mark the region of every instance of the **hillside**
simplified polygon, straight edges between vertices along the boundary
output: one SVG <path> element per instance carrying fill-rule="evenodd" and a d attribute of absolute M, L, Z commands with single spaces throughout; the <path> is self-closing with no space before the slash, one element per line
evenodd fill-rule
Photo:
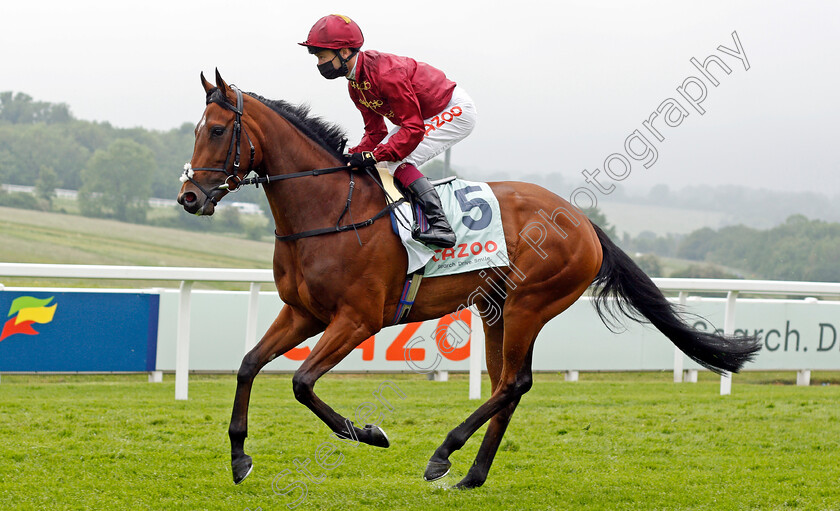
<path fill-rule="evenodd" d="M 87 264 L 250 268 L 271 268 L 274 243 L 248 240 L 241 238 L 119 222 L 111 220 L 89 218 L 80 216 L 0 207 L 0 261 L 67 264 Z M 70 282 L 66 279 L 47 281 L 20 280 L 0 277 L 0 282 L 8 286 L 27 284 L 63 286 L 88 286 L 92 283 Z M 124 282 L 119 284 L 134 287 L 170 287 L 178 284 L 170 282 Z M 115 284 L 102 282 L 97 285 Z"/>
<path fill-rule="evenodd" d="M 604 200 L 598 203 L 598 207 L 605 215 L 620 236 L 624 233 L 634 237 L 645 231 L 652 232 L 659 235 L 672 234 L 687 234 L 703 227 L 718 228 L 724 225 L 725 213 L 714 211 L 645 204 Z"/>

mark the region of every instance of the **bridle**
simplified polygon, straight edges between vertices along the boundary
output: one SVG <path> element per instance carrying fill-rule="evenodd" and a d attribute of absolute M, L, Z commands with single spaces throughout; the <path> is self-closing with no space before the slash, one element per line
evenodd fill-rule
<path fill-rule="evenodd" d="M 227 101 L 221 89 L 214 88 L 207 92 L 206 104 L 215 103 L 233 112 L 235 116 L 230 143 L 224 165 L 220 167 L 210 167 L 192 168 L 191 163 L 186 163 L 181 178 L 181 182 L 190 182 L 198 188 L 215 206 L 219 203 L 215 195 L 216 190 L 227 190 L 232 192 L 238 190 L 243 180 L 238 175 L 240 168 L 240 152 L 241 136 L 244 131 L 250 147 L 249 171 L 254 169 L 255 148 L 248 134 L 244 129 L 241 120 L 244 108 L 243 94 L 236 86 L 230 85 L 231 90 L 235 91 L 237 104 L 235 106 Z M 203 188 L 194 178 L 194 171 L 206 171 L 221 172 L 226 175 L 225 181 L 208 191 Z M 233 155 L 232 167 L 229 172 L 228 168 Z"/>
<path fill-rule="evenodd" d="M 246 179 L 239 177 L 241 135 L 244 130 L 250 147 L 249 171 L 257 171 L 254 166 L 255 148 L 249 136 L 242 125 L 241 118 L 244 110 L 243 93 L 233 85 L 228 85 L 236 94 L 237 102 L 236 107 L 227 101 L 221 89 L 217 88 L 210 89 L 207 93 L 206 105 L 215 102 L 235 114 L 233 131 L 225 162 L 222 167 L 210 167 L 192 168 L 190 161 L 184 165 L 184 170 L 180 179 L 182 183 L 189 181 L 199 189 L 215 206 L 219 203 L 214 193 L 219 190 L 237 191 L 242 185 L 264 185 L 276 181 L 327 174 L 344 171 L 348 172 L 350 178 L 348 195 L 344 209 L 333 227 L 321 228 L 288 235 L 280 235 L 275 232 L 275 237 L 280 241 L 293 241 L 298 239 L 359 229 L 372 225 L 375 221 L 383 217 L 405 200 L 401 198 L 395 200 L 390 197 L 385 189 L 369 168 L 362 168 L 384 192 L 386 200 L 386 206 L 374 216 L 365 221 L 349 224 L 341 225 L 341 221 L 350 210 L 355 183 L 352 172 L 360 168 L 344 166 L 325 168 L 288 174 L 259 176 Z M 194 171 L 204 171 L 223 172 L 226 176 L 225 182 L 206 191 L 194 178 Z M 232 171 L 227 169 L 233 155 Z"/>

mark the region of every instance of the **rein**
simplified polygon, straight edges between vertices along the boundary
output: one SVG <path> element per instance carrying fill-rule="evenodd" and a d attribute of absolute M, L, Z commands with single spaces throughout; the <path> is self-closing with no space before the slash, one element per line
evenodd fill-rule
<path fill-rule="evenodd" d="M 241 135 L 244 131 L 250 147 L 249 171 L 254 169 L 255 148 L 241 121 L 244 109 L 243 93 L 233 85 L 229 85 L 236 95 L 237 105 L 233 105 L 226 100 L 222 91 L 216 87 L 207 94 L 206 104 L 214 102 L 233 112 L 235 116 L 233 131 L 225 162 L 222 167 L 207 167 L 193 168 L 189 162 L 184 167 L 184 171 L 180 179 L 183 182 L 189 181 L 199 189 L 215 206 L 219 203 L 215 195 L 216 190 L 226 190 L 235 191 L 245 185 L 264 185 L 273 182 L 297 178 L 323 175 L 343 171 L 349 171 L 350 175 L 349 191 L 345 206 L 334 227 L 315 229 L 288 235 L 280 235 L 275 232 L 276 239 L 285 242 L 309 237 L 355 230 L 370 226 L 377 220 L 387 215 L 390 210 L 406 200 L 402 198 L 395 202 L 367 167 L 363 170 L 380 186 L 385 194 L 387 204 L 377 214 L 365 221 L 340 226 L 341 221 L 349 211 L 355 186 L 353 174 L 354 167 L 344 166 L 324 168 L 300 172 L 270 176 L 258 176 L 250 178 L 241 178 L 237 175 L 240 169 L 240 153 Z M 224 183 L 207 191 L 194 179 L 194 171 L 223 172 L 226 176 Z M 233 155 L 232 169 L 227 170 Z"/>
<path fill-rule="evenodd" d="M 288 174 L 284 174 L 272 176 L 259 176 L 240 180 L 238 185 L 256 185 L 257 187 L 261 184 L 267 184 L 272 182 L 301 177 L 316 176 L 338 172 L 344 170 L 348 170 L 352 171 L 353 167 L 343 166 L 334 167 L 318 169 Z"/>
<path fill-rule="evenodd" d="M 381 187 L 387 200 L 386 206 L 375 215 L 367 220 L 347 225 L 340 225 L 342 219 L 350 210 L 355 183 L 353 176 L 354 167 L 342 166 L 344 167 L 333 167 L 282 175 L 260 177 L 243 180 L 240 185 L 253 184 L 257 186 L 274 181 L 327 174 L 344 170 L 349 171 L 350 175 L 349 191 L 344 209 L 337 220 L 334 227 L 315 229 L 288 235 L 280 235 L 275 231 L 276 240 L 287 242 L 309 237 L 355 230 L 370 226 L 377 220 L 385 216 L 394 208 L 405 201 L 402 197 L 397 201 L 393 201 L 384 188 L 375 178 L 368 167 L 364 168 L 365 172 Z"/>

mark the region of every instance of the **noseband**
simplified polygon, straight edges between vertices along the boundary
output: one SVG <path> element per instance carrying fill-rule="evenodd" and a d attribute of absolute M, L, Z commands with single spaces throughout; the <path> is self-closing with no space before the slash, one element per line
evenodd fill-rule
<path fill-rule="evenodd" d="M 227 101 L 221 89 L 215 88 L 208 91 L 206 104 L 215 103 L 233 112 L 235 116 L 232 135 L 225 162 L 222 167 L 212 167 L 192 168 L 190 161 L 185 164 L 183 173 L 180 179 L 183 182 L 189 181 L 199 189 L 214 205 L 218 204 L 218 200 L 215 196 L 215 191 L 220 190 L 237 191 L 243 180 L 237 175 L 240 169 L 240 151 L 241 135 L 244 130 L 241 120 L 244 107 L 243 94 L 235 85 L 229 86 L 235 92 L 237 102 L 235 106 Z M 227 175 L 224 183 L 215 187 L 208 191 L 203 188 L 194 178 L 194 171 L 206 171 L 221 172 Z M 245 134 L 250 147 L 250 153 L 249 170 L 254 170 L 255 148 L 246 130 Z M 232 167 L 229 172 L 228 168 L 233 155 Z"/>

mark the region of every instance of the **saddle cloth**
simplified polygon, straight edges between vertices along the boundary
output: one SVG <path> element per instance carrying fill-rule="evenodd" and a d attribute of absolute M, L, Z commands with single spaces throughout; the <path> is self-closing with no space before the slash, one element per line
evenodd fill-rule
<path fill-rule="evenodd" d="M 450 179 L 433 182 L 440 197 L 443 210 L 456 236 L 456 247 L 445 249 L 425 245 L 413 239 L 411 232 L 414 217 L 411 211 L 411 205 L 405 202 L 391 212 L 392 226 L 404 245 L 408 256 L 408 274 L 417 271 L 425 266 L 424 277 L 433 277 L 463 273 L 491 267 L 507 266 L 508 258 L 498 201 L 487 183 Z M 393 178 L 380 168 L 380 177 L 393 188 Z M 388 192 L 393 197 L 401 197 L 395 187 Z M 425 220 L 420 213 L 421 229 L 425 226 Z"/>

